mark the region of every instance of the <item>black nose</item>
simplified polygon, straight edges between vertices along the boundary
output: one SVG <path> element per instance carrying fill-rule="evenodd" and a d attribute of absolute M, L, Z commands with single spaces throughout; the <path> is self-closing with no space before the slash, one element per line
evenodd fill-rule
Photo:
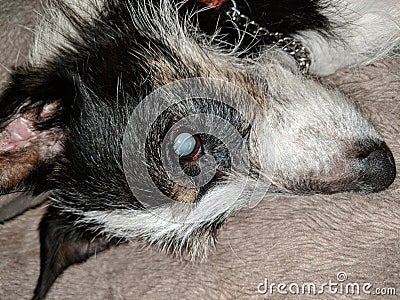
<path fill-rule="evenodd" d="M 393 182 L 395 178 L 396 174 L 396 170 L 394 158 L 392 153 L 385 143 L 381 143 L 365 156 L 361 159 L 360 166 L 360 180 L 363 184 L 363 188 L 371 192 L 375 192 L 383 190 L 390 186 Z"/>

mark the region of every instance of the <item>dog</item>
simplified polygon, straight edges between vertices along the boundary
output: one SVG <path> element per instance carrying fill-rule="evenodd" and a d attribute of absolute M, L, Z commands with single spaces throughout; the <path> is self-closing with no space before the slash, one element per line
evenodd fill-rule
<path fill-rule="evenodd" d="M 385 8 L 371 0 L 325 1 L 312 0 L 290 1 L 258 1 L 190 0 L 182 2 L 170 0 L 139 1 L 135 0 L 55 0 L 50 2 L 38 26 L 28 62 L 13 72 L 10 84 L 1 97 L 0 129 L 1 194 L 21 191 L 37 195 L 49 191 L 50 206 L 40 225 L 41 271 L 33 299 L 43 299 L 55 280 L 69 265 L 84 261 L 92 255 L 113 246 L 136 238 L 160 246 L 162 250 L 200 260 L 205 259 L 216 242 L 218 230 L 229 216 L 239 209 L 257 204 L 260 200 L 278 193 L 302 194 L 348 192 L 376 192 L 389 187 L 397 174 L 392 154 L 369 120 L 356 104 L 338 92 L 320 85 L 316 77 L 331 74 L 339 68 L 362 65 L 398 52 L 400 36 L 400 7 L 396 0 L 388 0 Z"/>

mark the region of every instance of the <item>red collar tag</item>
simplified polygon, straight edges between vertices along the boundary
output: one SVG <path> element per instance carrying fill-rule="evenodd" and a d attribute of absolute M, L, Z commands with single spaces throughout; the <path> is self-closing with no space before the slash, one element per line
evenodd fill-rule
<path fill-rule="evenodd" d="M 201 2 L 210 7 L 212 7 L 216 9 L 217 10 L 219 10 L 221 7 L 227 0 L 198 0 L 196 1 Z"/>

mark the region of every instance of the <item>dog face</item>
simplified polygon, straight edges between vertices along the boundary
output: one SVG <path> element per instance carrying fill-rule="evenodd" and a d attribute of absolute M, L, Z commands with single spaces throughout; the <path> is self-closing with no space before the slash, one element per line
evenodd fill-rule
<path fill-rule="evenodd" d="M 41 225 L 42 269 L 36 295 L 42 298 L 54 280 L 69 264 L 81 261 L 114 243 L 140 238 L 178 253 L 188 251 L 191 258 L 204 258 L 214 242 L 216 231 L 232 212 L 256 203 L 267 195 L 276 192 L 290 192 L 303 194 L 354 191 L 372 192 L 384 189 L 394 180 L 395 168 L 392 155 L 369 121 L 352 102 L 342 95 L 300 75 L 292 61 L 278 50 L 266 52 L 257 59 L 244 58 L 213 45 L 213 37 L 202 36 L 170 1 L 143 3 L 134 1 L 80 2 L 57 3 L 47 11 L 47 18 L 39 29 L 29 64 L 15 71 L 11 85 L 2 97 L 0 148 L 2 169 L 0 186 L 3 193 L 21 190 L 37 193 L 51 191 L 51 206 Z"/>

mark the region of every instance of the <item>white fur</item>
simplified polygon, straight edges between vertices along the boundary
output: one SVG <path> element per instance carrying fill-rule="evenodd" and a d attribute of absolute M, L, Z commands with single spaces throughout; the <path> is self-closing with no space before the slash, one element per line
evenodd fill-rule
<path fill-rule="evenodd" d="M 305 174 L 314 174 L 325 175 L 333 172 L 338 161 L 344 160 L 343 153 L 355 146 L 351 142 L 368 140 L 379 141 L 381 137 L 352 101 L 336 91 L 328 89 L 313 81 L 295 74 L 278 64 L 265 64 L 260 65 L 260 72 L 265 73 L 265 78 L 268 83 L 268 94 L 271 106 L 266 117 L 267 122 L 257 122 L 254 131 L 258 136 L 258 143 L 263 144 L 270 143 L 264 137 L 268 133 L 275 142 L 275 156 L 272 161 L 268 156 L 269 152 L 267 146 L 261 147 L 260 153 L 264 159 L 260 160 L 267 165 L 275 164 L 275 172 L 280 174 L 281 178 L 275 178 L 280 182 L 291 181 Z"/>
<path fill-rule="evenodd" d="M 252 197 L 261 198 L 265 196 L 266 191 L 261 184 L 255 189 L 248 191 L 238 188 L 246 183 L 253 187 L 257 185 L 255 181 L 249 182 L 249 178 L 242 177 L 217 187 L 202 198 L 198 204 L 190 204 L 178 203 L 148 210 L 128 210 L 93 211 L 87 212 L 71 211 L 84 216 L 77 222 L 77 226 L 87 223 L 92 225 L 97 224 L 102 233 L 109 237 L 132 240 L 138 238 L 146 240 L 148 243 L 160 246 L 162 250 L 167 251 L 173 249 L 176 254 L 189 254 L 191 259 L 204 260 L 212 249 L 214 245 L 214 237 L 209 234 L 208 230 L 199 233 L 202 227 L 214 223 L 218 220 L 224 221 L 234 212 L 242 208 L 248 207 Z"/>
<path fill-rule="evenodd" d="M 200 234 L 203 227 L 228 218 L 234 212 L 242 208 L 255 206 L 261 200 L 273 195 L 267 192 L 271 181 L 281 186 L 286 182 L 295 182 L 300 175 L 311 173 L 321 175 L 334 173 L 337 160 L 350 164 L 343 155 L 346 149 L 353 147 L 350 142 L 360 140 L 380 140 L 379 135 L 368 121 L 350 101 L 336 91 L 330 91 L 315 82 L 293 73 L 276 63 L 260 63 L 258 70 L 252 71 L 267 74 L 268 88 L 268 98 L 265 99 L 271 107 L 254 121 L 250 149 L 253 153 L 252 157 L 258 157 L 261 163 L 260 180 L 253 179 L 246 174 L 236 173 L 226 182 L 209 191 L 198 203 L 192 204 L 177 203 L 173 205 L 166 205 L 155 209 L 141 210 L 130 209 L 86 212 L 72 211 L 83 216 L 76 224 L 97 224 L 102 233 L 109 237 L 130 239 L 141 238 L 166 250 L 173 246 L 177 253 L 183 253 L 190 241 L 189 254 L 192 259 L 204 259 L 214 244 L 213 236 L 206 234 Z M 271 140 L 280 141 L 274 145 L 275 149 L 271 151 Z M 269 134 L 272 139 L 265 139 Z M 289 89 L 287 82 L 291 83 Z"/>
<path fill-rule="evenodd" d="M 321 13 L 326 16 L 332 25 L 333 35 L 327 37 L 315 31 L 305 31 L 300 33 L 295 37 L 302 41 L 307 48 L 311 51 L 312 57 L 312 64 L 309 72 L 320 75 L 328 75 L 333 73 L 340 68 L 368 64 L 375 60 L 383 58 L 398 48 L 400 44 L 400 2 L 396 0 L 335 0 L 327 2 L 326 9 L 322 9 Z"/>
<path fill-rule="evenodd" d="M 247 65 L 237 63 L 237 58 L 196 44 L 178 24 L 176 14 L 170 12 L 166 1 L 161 1 L 161 8 L 166 10 L 164 14 L 153 14 L 150 7 L 144 6 L 137 11 L 132 11 L 132 26 L 136 26 L 143 33 L 160 38 L 180 55 L 183 62 L 195 62 L 205 69 L 205 76 L 211 76 L 238 84 L 249 84 L 239 74 L 245 74 L 257 82 L 252 88 L 265 110 L 253 122 L 250 150 L 254 156 L 262 160 L 253 162 L 261 167 L 261 183 L 245 174 L 236 174 L 229 180 L 212 189 L 195 204 L 176 204 L 145 210 L 123 209 L 87 212 L 69 209 L 71 213 L 81 216 L 76 224 L 96 224 L 103 234 L 111 238 L 144 239 L 150 243 L 160 245 L 166 250 L 175 245 L 180 253 L 190 243 L 190 256 L 205 258 L 214 241 L 208 230 L 200 231 L 203 227 L 225 219 L 236 210 L 257 203 L 249 203 L 254 199 L 264 198 L 271 180 L 279 185 L 289 181 L 295 182 L 299 176 L 308 174 L 323 175 L 334 173 L 336 162 L 341 161 L 345 166 L 350 164 L 343 153 L 357 140 L 379 140 L 379 136 L 365 117 L 343 96 L 336 92 L 327 90 L 316 82 L 289 70 L 293 67 L 284 68 L 279 61 L 286 63 L 280 55 L 276 56 L 265 55 L 264 60 Z M 398 5 L 393 1 L 387 1 L 389 10 L 386 14 L 374 1 L 364 0 L 338 3 L 340 16 L 336 15 L 332 7 L 325 13 L 334 22 L 341 25 L 334 28 L 339 40 L 329 40 L 314 32 L 304 32 L 299 36 L 313 53 L 312 72 L 319 74 L 328 74 L 340 67 L 368 62 L 390 52 L 398 41 Z M 73 51 L 65 39 L 65 34 L 77 35 L 60 14 L 49 9 L 50 19 L 46 19 L 38 31 L 36 46 L 31 55 L 31 64 L 37 64 L 57 54 L 58 46 Z M 266 133 L 272 134 L 272 139 L 278 141 L 275 151 L 271 152 L 269 141 L 265 140 Z M 168 67 L 161 60 L 156 62 L 168 73 Z M 264 171 L 272 165 L 274 169 L 271 177 Z M 244 107 L 252 108 L 250 103 L 239 103 Z M 160 77 L 171 78 L 161 73 Z M 244 182 L 249 184 L 243 189 Z"/>

